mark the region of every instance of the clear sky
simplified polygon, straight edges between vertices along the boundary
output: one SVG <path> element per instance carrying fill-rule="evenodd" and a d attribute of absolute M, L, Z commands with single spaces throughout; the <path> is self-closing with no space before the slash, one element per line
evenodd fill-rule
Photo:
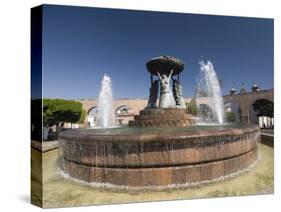
<path fill-rule="evenodd" d="M 218 77 L 223 80 L 223 94 L 227 94 L 233 85 L 238 90 L 244 81 L 246 89 L 249 91 L 254 81 L 263 89 L 273 89 L 273 19 L 267 19 L 201 15 L 177 13 L 170 13 L 124 10 L 119 10 L 79 7 L 53 6 L 45 5 L 43 12 L 43 96 L 50 98 L 81 99 L 95 99 L 98 95 L 102 78 L 105 72 L 111 76 L 114 90 L 114 98 L 145 98 L 149 96 L 150 78 L 145 65 L 150 58 L 162 55 L 171 55 L 182 59 L 186 66 L 181 76 L 181 81 L 183 88 L 184 96 L 194 96 L 194 90 L 199 69 L 199 59 L 211 60 L 216 70 Z"/>

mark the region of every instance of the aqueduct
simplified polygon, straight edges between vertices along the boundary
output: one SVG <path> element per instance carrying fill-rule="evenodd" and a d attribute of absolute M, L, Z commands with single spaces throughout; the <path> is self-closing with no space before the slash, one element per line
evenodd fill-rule
<path fill-rule="evenodd" d="M 224 104 L 232 106 L 232 110 L 238 110 L 240 115 L 241 122 L 247 123 L 251 121 L 251 107 L 254 102 L 261 99 L 265 99 L 273 103 L 274 103 L 274 89 L 264 90 L 254 89 L 250 92 L 241 92 L 236 94 L 230 91 L 230 94 L 223 96 Z M 137 114 L 140 110 L 146 107 L 148 99 L 118 99 L 114 101 L 114 107 L 116 114 L 117 120 L 119 124 L 123 124 L 128 123 L 128 121 L 133 119 L 133 116 Z M 91 119 L 94 119 L 94 114 L 97 107 L 97 100 L 78 100 L 83 104 L 83 108 L 86 110 L 87 114 L 85 121 L 84 126 L 88 126 L 91 125 Z M 197 100 L 200 102 L 197 104 L 204 104 L 208 101 L 203 97 Z M 185 98 L 185 102 L 188 103 L 190 102 L 192 98 Z"/>

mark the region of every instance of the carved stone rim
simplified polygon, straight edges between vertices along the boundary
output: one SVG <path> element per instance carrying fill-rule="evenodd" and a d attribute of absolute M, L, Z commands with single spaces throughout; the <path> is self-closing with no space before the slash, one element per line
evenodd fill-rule
<path fill-rule="evenodd" d="M 90 128 L 88 132 L 88 130 L 82 129 L 76 129 L 64 131 L 59 134 L 59 139 L 68 140 L 73 140 L 79 142 L 106 142 L 106 143 L 110 142 L 115 143 L 115 142 L 120 143 L 131 143 L 142 142 L 142 143 L 159 141 L 164 142 L 168 142 L 172 139 L 178 138 L 181 139 L 186 139 L 191 138 L 189 139 L 201 138 L 199 139 L 207 138 L 210 140 L 213 138 L 224 136 L 238 136 L 243 135 L 250 134 L 254 132 L 259 132 L 259 126 L 250 124 L 248 125 L 244 125 L 237 127 L 221 128 L 205 129 L 190 131 L 176 131 L 170 130 L 159 132 L 155 131 L 145 132 L 137 132 L 129 134 L 123 133 L 118 134 L 112 133 L 98 134 L 92 133 Z"/>

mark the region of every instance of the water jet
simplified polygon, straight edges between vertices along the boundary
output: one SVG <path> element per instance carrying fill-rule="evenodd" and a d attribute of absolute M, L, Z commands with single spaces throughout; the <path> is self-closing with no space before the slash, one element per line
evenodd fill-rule
<path fill-rule="evenodd" d="M 113 108 L 113 99 L 112 88 L 111 79 L 106 73 L 103 77 L 101 84 L 101 87 L 98 100 L 97 122 L 97 127 L 103 128 L 107 128 L 115 126 L 115 114 Z"/>

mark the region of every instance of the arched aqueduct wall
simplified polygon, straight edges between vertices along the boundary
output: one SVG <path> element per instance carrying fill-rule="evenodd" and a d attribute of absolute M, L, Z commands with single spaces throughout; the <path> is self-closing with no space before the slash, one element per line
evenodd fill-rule
<path fill-rule="evenodd" d="M 229 103 L 238 105 L 240 109 L 241 113 L 241 121 L 247 123 L 250 121 L 250 109 L 252 104 L 257 100 L 262 99 L 266 99 L 272 102 L 274 102 L 274 90 L 272 89 L 268 90 L 262 90 L 255 92 L 251 92 L 241 93 L 233 95 L 227 95 L 223 97 L 224 99 L 224 103 Z"/>
<path fill-rule="evenodd" d="M 130 106 L 128 107 L 131 108 L 130 113 L 126 115 L 122 115 L 122 117 L 117 117 L 117 119 L 119 118 L 123 120 L 123 123 L 127 123 L 129 120 L 133 120 L 134 115 L 138 114 L 138 112 L 144 108 L 147 104 L 147 99 L 118 99 L 113 102 L 113 106 L 114 110 L 115 110 L 121 106 L 124 105 Z M 83 105 L 83 107 L 86 111 L 88 115 L 89 110 L 94 107 L 98 105 L 98 104 L 97 100 L 77 100 L 80 101 Z M 84 124 L 86 127 L 87 125 L 88 120 L 86 116 Z"/>
<path fill-rule="evenodd" d="M 240 93 L 233 95 L 226 95 L 223 97 L 224 101 L 224 104 L 229 103 L 234 104 L 239 106 L 241 113 L 241 121 L 244 122 L 249 122 L 250 110 L 251 105 L 257 100 L 260 99 L 266 99 L 271 101 L 274 102 L 274 93 L 273 89 L 269 89 L 271 90 L 262 90 L 255 92 L 250 92 Z M 147 104 L 147 99 L 118 99 L 114 101 L 113 106 L 115 110 L 120 107 L 120 106 L 125 105 L 129 106 L 131 109 L 129 114 L 118 117 L 117 118 L 123 119 L 124 123 L 127 123 L 128 121 L 133 119 L 134 115 L 138 115 L 139 111 L 145 108 Z M 83 104 L 83 108 L 85 109 L 87 113 L 93 107 L 98 105 L 97 100 L 76 100 Z M 198 100 L 200 105 L 201 104 L 205 104 L 207 103 L 206 98 L 201 98 Z M 185 98 L 185 102 L 190 102 L 192 98 Z M 86 116 L 84 125 L 87 126 L 87 118 Z"/>

